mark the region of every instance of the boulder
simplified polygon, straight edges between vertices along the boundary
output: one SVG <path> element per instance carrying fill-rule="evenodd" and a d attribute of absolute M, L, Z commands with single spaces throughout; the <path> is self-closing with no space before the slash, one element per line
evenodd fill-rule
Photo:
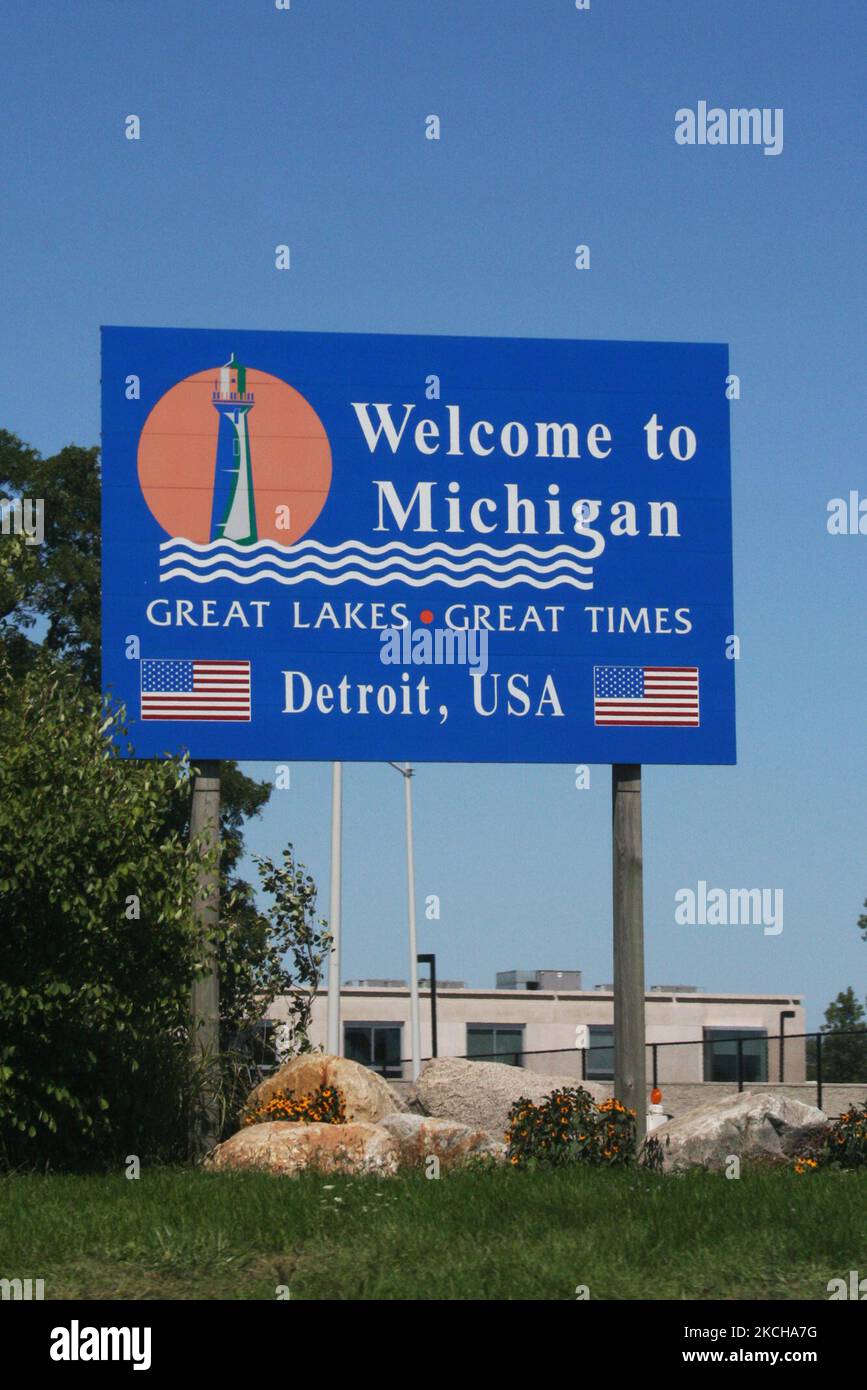
<path fill-rule="evenodd" d="M 728 1158 L 733 1155 L 747 1161 L 775 1159 L 781 1163 L 799 1152 L 828 1121 L 822 1111 L 779 1092 L 745 1091 L 697 1107 L 657 1128 L 652 1137 L 662 1145 L 663 1165 L 667 1171 L 680 1171 L 696 1166 L 717 1170 L 724 1169 Z"/>
<path fill-rule="evenodd" d="M 456 1167 L 473 1157 L 488 1158 L 503 1162 L 506 1157 L 506 1147 L 502 1140 L 484 1131 L 447 1119 L 402 1112 L 383 1117 L 379 1125 L 388 1132 L 398 1144 L 401 1166 L 423 1168 L 429 1156 L 436 1156 L 442 1169 Z"/>
<path fill-rule="evenodd" d="M 448 1058 L 429 1060 L 422 1068 L 416 1084 L 416 1095 L 427 1115 L 457 1121 L 473 1130 L 484 1130 L 501 1137 L 506 1131 L 511 1104 L 523 1097 L 537 1103 L 556 1089 L 583 1086 L 597 1102 L 610 1095 L 610 1088 L 603 1083 L 583 1082 L 573 1076 L 544 1075 L 506 1064 Z"/>
<path fill-rule="evenodd" d="M 250 1092 L 246 1103 L 248 1107 L 265 1104 L 280 1090 L 288 1096 L 301 1096 L 315 1092 L 321 1085 L 339 1088 L 344 1098 L 347 1122 L 377 1123 L 383 1116 L 403 1109 L 403 1103 L 381 1076 L 356 1062 L 332 1055 L 311 1053 L 292 1058 Z"/>
<path fill-rule="evenodd" d="M 385 1129 L 367 1122 L 338 1125 L 319 1123 L 268 1122 L 245 1127 L 215 1149 L 205 1162 L 208 1167 L 218 1170 L 254 1169 L 284 1176 L 294 1176 L 301 1171 L 310 1169 L 329 1174 L 338 1174 L 390 1176 L 398 1172 L 399 1152 L 397 1143 Z"/>

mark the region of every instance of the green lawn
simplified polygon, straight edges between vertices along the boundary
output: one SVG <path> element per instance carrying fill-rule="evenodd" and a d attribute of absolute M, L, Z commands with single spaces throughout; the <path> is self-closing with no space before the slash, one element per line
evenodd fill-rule
<path fill-rule="evenodd" d="M 289 1285 L 292 1299 L 574 1299 L 576 1285 L 587 1284 L 594 1299 L 827 1299 L 826 1282 L 863 1265 L 867 1207 L 867 1172 L 796 1175 L 789 1170 L 755 1172 L 734 1180 L 699 1172 L 676 1178 L 623 1170 L 465 1172 L 430 1181 L 417 1174 L 390 1180 L 224 1174 L 161 1169 L 130 1182 L 123 1177 L 16 1175 L 0 1179 L 0 1277 L 44 1278 L 46 1298 L 274 1299 L 277 1285 Z"/>

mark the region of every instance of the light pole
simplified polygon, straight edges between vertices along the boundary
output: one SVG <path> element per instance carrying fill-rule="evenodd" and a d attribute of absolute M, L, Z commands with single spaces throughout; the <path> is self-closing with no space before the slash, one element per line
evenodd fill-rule
<path fill-rule="evenodd" d="M 417 956 L 419 964 L 428 964 L 430 969 L 431 1026 L 431 1056 L 436 1059 L 438 1055 L 437 1008 L 436 956 L 432 953 L 422 953 Z"/>
<path fill-rule="evenodd" d="M 405 799 L 407 873 L 408 901 L 408 924 L 410 971 L 410 1009 L 412 1076 L 413 1082 L 418 1078 L 421 1062 L 420 1013 L 415 906 L 414 857 L 411 781 L 414 771 L 408 762 L 403 767 L 390 761 L 389 765 L 399 772 L 404 779 Z"/>
<path fill-rule="evenodd" d="M 784 1079 L 784 1043 L 785 1021 L 788 1018 L 793 1018 L 797 1016 L 794 1010 L 781 1010 L 779 1017 L 779 1026 L 780 1030 L 779 1043 L 779 1082 L 782 1083 Z"/>

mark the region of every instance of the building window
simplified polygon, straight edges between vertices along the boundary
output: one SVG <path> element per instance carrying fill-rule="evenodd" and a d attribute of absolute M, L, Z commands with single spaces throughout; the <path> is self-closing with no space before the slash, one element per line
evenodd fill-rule
<path fill-rule="evenodd" d="M 737 1038 L 742 1038 L 742 1074 L 744 1083 L 766 1082 L 768 1078 L 767 1030 L 746 1028 L 705 1028 L 704 1033 L 704 1080 L 716 1082 L 738 1082 L 738 1053 Z"/>
<path fill-rule="evenodd" d="M 589 1045 L 586 1057 L 586 1078 L 596 1080 L 614 1080 L 614 1030 L 612 1025 L 589 1025 Z"/>
<path fill-rule="evenodd" d="M 509 1026 L 467 1025 L 467 1056 L 471 1058 L 521 1066 L 523 1054 L 523 1025 Z"/>
<path fill-rule="evenodd" d="M 402 1078 L 402 1025 L 389 1023 L 353 1023 L 344 1024 L 344 1055 L 349 1059 L 371 1068 L 386 1077 Z"/>

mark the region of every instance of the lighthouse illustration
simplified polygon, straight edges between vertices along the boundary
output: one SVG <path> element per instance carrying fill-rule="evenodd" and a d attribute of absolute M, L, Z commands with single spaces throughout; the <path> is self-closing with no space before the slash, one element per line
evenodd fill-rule
<path fill-rule="evenodd" d="M 219 379 L 214 381 L 212 402 L 220 417 L 215 471 L 210 535 L 211 541 L 229 540 L 241 545 L 251 545 L 257 541 L 257 531 L 248 421 L 249 414 L 255 402 L 253 393 L 246 390 L 246 369 L 232 354 L 228 362 L 220 368 Z"/>

